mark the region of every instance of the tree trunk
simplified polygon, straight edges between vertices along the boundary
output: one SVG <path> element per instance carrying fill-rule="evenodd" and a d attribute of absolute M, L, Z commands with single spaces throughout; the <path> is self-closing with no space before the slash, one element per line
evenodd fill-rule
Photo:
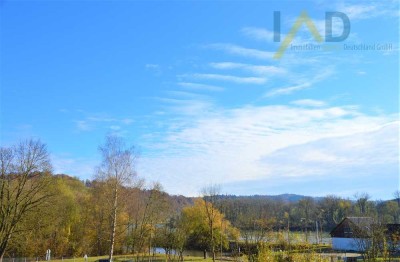
<path fill-rule="evenodd" d="M 211 242 L 212 254 L 212 258 L 213 262 L 215 262 L 215 249 L 214 234 L 213 224 L 213 220 L 214 218 L 212 213 L 212 218 L 210 222 L 211 232 Z M 213 208 L 212 206 L 211 208 Z M 207 206 L 207 203 L 206 204 Z"/>
<path fill-rule="evenodd" d="M 112 226 L 111 231 L 110 248 L 109 261 L 112 262 L 113 257 L 113 253 L 114 249 L 115 239 L 117 219 L 117 208 L 118 190 L 118 185 L 115 185 L 114 192 L 114 200 L 113 209 Z"/>
<path fill-rule="evenodd" d="M 3 257 L 5 253 L 5 249 L 1 249 L 3 250 L 0 250 L 0 262 L 4 261 L 3 260 Z"/>
<path fill-rule="evenodd" d="M 11 237 L 11 233 L 10 233 L 9 232 L 8 237 L 5 238 L 7 239 L 2 240 L 2 243 L 0 243 L 0 262 L 4 261 L 3 260 L 3 258 L 5 254 L 6 248 L 8 244 L 9 240 Z"/>

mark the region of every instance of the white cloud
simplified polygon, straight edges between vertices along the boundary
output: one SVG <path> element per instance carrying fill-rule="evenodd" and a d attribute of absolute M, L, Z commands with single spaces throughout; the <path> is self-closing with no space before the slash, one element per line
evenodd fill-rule
<path fill-rule="evenodd" d="M 300 100 L 296 100 L 291 102 L 291 104 L 298 105 L 298 106 L 315 107 L 322 107 L 326 105 L 327 104 L 323 101 L 310 99 L 304 99 Z"/>
<path fill-rule="evenodd" d="M 132 124 L 133 123 L 133 119 L 129 118 L 116 118 L 103 114 L 90 114 L 83 111 L 79 113 L 83 113 L 87 115 L 83 119 L 74 121 L 76 125 L 77 130 L 83 132 L 91 131 L 96 129 L 97 128 L 102 127 L 106 127 L 114 131 L 116 126 L 120 126 L 119 127 L 121 130 L 123 126 L 128 126 Z"/>
<path fill-rule="evenodd" d="M 231 69 L 239 69 L 243 70 L 259 75 L 266 75 L 281 74 L 286 73 L 286 70 L 282 68 L 274 66 L 258 65 L 240 63 L 230 62 L 219 62 L 217 63 L 210 63 L 210 66 L 216 69 L 220 69 L 224 70 Z"/>
<path fill-rule="evenodd" d="M 194 73 L 196 74 L 191 74 L 181 75 L 181 77 L 199 80 L 199 79 L 206 80 L 211 80 L 224 81 L 231 82 L 239 84 L 264 84 L 267 80 L 266 78 L 262 77 L 246 77 L 230 75 L 214 74 L 210 74 Z"/>
<path fill-rule="evenodd" d="M 150 69 L 159 69 L 160 66 L 157 64 L 147 64 L 146 63 L 145 68 Z"/>
<path fill-rule="evenodd" d="M 282 88 L 276 89 L 269 91 L 266 95 L 266 97 L 269 97 L 281 95 L 287 95 L 293 93 L 293 92 L 305 89 L 311 86 L 313 82 L 309 81 L 301 84 L 300 84 Z"/>
<path fill-rule="evenodd" d="M 350 2 L 346 3 L 343 2 L 336 5 L 336 9 L 341 12 L 345 13 L 351 21 L 365 19 L 370 19 L 378 17 L 393 17 L 398 18 L 400 13 L 399 10 L 399 2 L 395 0 L 396 1 L 385 0 L 387 1 L 370 1 L 367 3 L 359 3 L 355 4 Z"/>
<path fill-rule="evenodd" d="M 363 114 L 353 106 L 313 108 L 300 108 L 296 106 L 285 106 L 248 106 L 229 110 L 209 111 L 205 110 L 188 118 L 179 119 L 179 128 L 174 127 L 171 122 L 167 134 L 157 145 L 153 144 L 148 146 L 158 149 L 143 157 L 139 168 L 140 174 L 147 178 L 159 181 L 173 193 L 183 193 L 189 195 L 196 195 L 198 188 L 210 183 L 219 183 L 249 181 L 260 179 L 270 179 L 274 181 L 284 175 L 303 177 L 325 175 L 320 172 L 320 166 L 314 166 L 313 163 L 337 163 L 339 171 L 341 164 L 348 168 L 349 162 L 342 158 L 356 159 L 358 153 L 362 154 L 367 150 L 376 153 L 375 157 L 380 159 L 374 162 L 384 163 L 385 159 L 394 158 L 394 152 L 390 150 L 385 153 L 385 145 L 381 145 L 382 153 L 376 146 L 382 137 L 367 134 L 380 129 L 386 124 L 396 119 L 396 115 L 380 115 L 372 116 Z M 293 165 L 272 165 L 281 161 L 287 161 L 291 160 L 291 155 L 285 153 L 285 149 L 308 144 L 317 146 L 310 147 L 303 155 L 298 151 L 298 156 L 293 155 Z M 323 139 L 341 144 L 336 146 L 342 148 L 334 153 L 326 149 L 326 143 L 315 143 Z M 375 141 L 365 146 L 357 146 L 349 142 L 354 141 L 353 137 L 360 137 L 359 141 L 368 140 Z M 393 143 L 396 138 L 391 132 L 386 143 Z M 348 150 L 350 155 L 341 155 L 340 152 L 344 152 L 346 147 L 354 149 Z M 302 169 L 297 169 L 297 162 L 305 163 Z M 369 165 L 367 161 L 363 161 L 364 167 Z M 275 159 L 271 162 L 267 162 L 269 158 Z M 398 129 L 398 122 L 393 128 Z"/>
<path fill-rule="evenodd" d="M 91 128 L 88 122 L 89 121 L 82 120 L 78 120 L 80 121 L 75 121 L 77 129 L 80 131 L 87 131 L 91 130 Z"/>
<path fill-rule="evenodd" d="M 192 90 L 207 91 L 215 91 L 217 92 L 224 91 L 224 88 L 219 86 L 203 84 L 198 83 L 186 82 L 178 82 L 178 85 L 186 89 Z"/>
<path fill-rule="evenodd" d="M 162 68 L 159 64 L 155 64 L 150 63 L 146 64 L 145 65 L 146 70 L 148 70 L 148 71 L 153 73 L 154 75 L 158 77 L 159 76 L 162 74 Z"/>
<path fill-rule="evenodd" d="M 173 98 L 159 97 L 153 98 L 163 103 L 161 106 L 166 111 L 173 114 L 186 115 L 197 115 L 200 113 L 209 111 L 213 106 L 212 101 L 205 98 L 201 99 L 191 98 Z"/>
<path fill-rule="evenodd" d="M 265 94 L 265 97 L 270 97 L 282 95 L 288 95 L 293 93 L 293 92 L 302 90 L 308 88 L 317 83 L 325 79 L 333 74 L 333 69 L 331 68 L 326 68 L 322 70 L 324 71 L 317 72 L 314 76 L 309 79 L 302 80 L 302 83 L 286 87 L 273 89 Z"/>
<path fill-rule="evenodd" d="M 245 27 L 241 29 L 241 32 L 245 35 L 254 39 L 263 41 L 268 42 L 273 42 L 274 32 L 263 28 L 251 27 Z"/>
<path fill-rule="evenodd" d="M 262 161 L 272 173 L 283 176 L 320 176 L 335 175 L 339 176 L 345 174 L 348 170 L 353 169 L 354 173 L 348 175 L 354 175 L 359 172 L 356 170 L 363 170 L 365 176 L 368 176 L 368 169 L 383 170 L 384 166 L 397 166 L 399 162 L 399 153 L 398 146 L 399 140 L 398 136 L 399 128 L 399 122 L 394 122 L 380 126 L 374 129 L 339 137 L 335 137 L 325 138 L 307 143 L 285 148 L 272 153 L 264 157 Z"/>
<path fill-rule="evenodd" d="M 229 54 L 236 55 L 244 57 L 266 60 L 272 59 L 274 52 L 265 51 L 256 49 L 248 48 L 240 46 L 234 44 L 230 44 L 216 43 L 217 44 L 212 44 L 205 46 L 212 49 L 219 50 L 223 51 Z"/>
<path fill-rule="evenodd" d="M 377 6 L 371 5 L 372 4 L 366 5 L 358 4 L 360 5 L 342 5 L 340 8 L 341 12 L 345 13 L 351 20 L 357 19 L 361 19 L 371 17 L 371 15 L 374 16 L 377 11 Z"/>

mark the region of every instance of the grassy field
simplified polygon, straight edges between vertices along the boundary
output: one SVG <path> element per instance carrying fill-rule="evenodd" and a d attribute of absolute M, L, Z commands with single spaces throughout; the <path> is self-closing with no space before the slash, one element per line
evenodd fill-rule
<path fill-rule="evenodd" d="M 185 256 L 183 261 L 204 262 L 212 262 L 211 258 L 204 259 L 201 257 L 197 257 Z M 166 261 L 164 255 L 157 255 L 153 257 L 146 257 L 142 260 L 140 261 L 162 262 Z M 60 259 L 50 260 L 53 262 L 84 262 L 86 261 L 82 258 L 74 258 L 70 259 Z M 132 260 L 130 261 L 135 261 L 132 256 L 115 256 L 115 261 L 118 262 L 127 261 Z M 89 257 L 87 261 L 88 262 L 94 262 L 100 259 L 107 259 L 107 257 L 105 256 L 100 256 L 98 257 Z M 396 262 L 400 262 L 400 258 L 392 258 L 391 261 Z M 243 256 L 240 261 L 247 261 Z M 381 258 L 378 258 L 377 261 L 385 261 Z M 229 259 L 223 260 L 218 260 L 217 258 L 217 261 L 226 261 Z M 362 259 L 358 259 L 358 261 L 362 261 Z M 173 261 L 178 261 L 177 259 Z"/>
<path fill-rule="evenodd" d="M 153 257 L 145 257 L 142 261 L 146 261 L 159 262 L 166 261 L 164 255 L 156 255 Z M 51 262 L 85 262 L 84 257 L 79 257 L 81 258 L 58 259 L 51 260 Z M 210 258 L 205 259 L 201 257 L 197 257 L 185 256 L 183 261 L 197 261 L 210 262 L 213 260 Z M 114 257 L 116 262 L 129 261 L 129 260 L 134 261 L 135 261 L 133 256 L 121 255 L 123 256 L 116 256 Z M 100 259 L 106 259 L 109 257 L 105 256 L 100 256 L 96 257 L 88 257 L 87 262 L 94 262 Z M 46 262 L 44 261 L 39 261 L 42 262 Z"/>

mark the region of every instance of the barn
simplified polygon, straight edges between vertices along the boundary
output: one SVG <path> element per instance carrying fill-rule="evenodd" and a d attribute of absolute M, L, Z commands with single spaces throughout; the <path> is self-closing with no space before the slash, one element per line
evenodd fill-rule
<path fill-rule="evenodd" d="M 334 250 L 351 251 L 360 251 L 361 248 L 359 244 L 362 241 L 367 239 L 367 237 L 360 234 L 357 232 L 363 232 L 370 227 L 373 222 L 372 218 L 366 217 L 345 217 L 330 233 L 332 240 L 332 247 Z"/>
<path fill-rule="evenodd" d="M 334 250 L 347 251 L 363 251 L 370 243 L 370 239 L 368 235 L 372 228 L 376 228 L 377 225 L 372 218 L 368 217 L 345 217 L 330 233 L 332 240 L 332 247 Z M 394 250 L 391 251 L 396 251 L 400 249 L 400 224 L 386 224 L 382 226 L 386 236 L 387 242 Z"/>

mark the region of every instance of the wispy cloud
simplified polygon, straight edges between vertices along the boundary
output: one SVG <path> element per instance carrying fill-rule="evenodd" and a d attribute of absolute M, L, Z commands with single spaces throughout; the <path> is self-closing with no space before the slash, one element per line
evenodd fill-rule
<path fill-rule="evenodd" d="M 91 128 L 89 122 L 90 121 L 82 120 L 78 120 L 80 121 L 75 121 L 77 129 L 80 131 L 87 131 L 91 130 Z"/>
<path fill-rule="evenodd" d="M 210 66 L 216 69 L 220 69 L 224 70 L 229 69 L 239 69 L 259 75 L 266 75 L 281 74 L 286 73 L 286 70 L 282 68 L 275 66 L 260 65 L 248 64 L 232 62 L 218 62 L 214 63 L 210 63 Z"/>
<path fill-rule="evenodd" d="M 207 80 L 211 80 L 224 81 L 231 82 L 239 84 L 264 84 L 267 80 L 266 78 L 262 77 L 246 77 L 230 75 L 214 74 L 208 74 L 197 73 L 193 74 L 189 74 L 181 75 L 181 77 L 186 78 L 200 80 L 198 79 Z"/>
<path fill-rule="evenodd" d="M 302 90 L 310 87 L 313 83 L 312 81 L 308 81 L 301 84 L 291 86 L 277 89 L 275 89 L 266 93 L 266 97 L 269 97 L 281 95 L 287 95 L 292 93 L 296 91 Z"/>
<path fill-rule="evenodd" d="M 256 49 L 248 48 L 233 44 L 215 43 L 216 44 L 212 44 L 206 45 L 207 48 L 224 51 L 225 52 L 229 54 L 245 57 L 257 59 L 266 60 L 272 59 L 274 52 L 260 50 Z"/>
<path fill-rule="evenodd" d="M 157 64 L 147 64 L 146 63 L 145 68 L 150 69 L 158 69 L 161 67 Z"/>
<path fill-rule="evenodd" d="M 298 105 L 298 106 L 315 107 L 321 107 L 326 106 L 326 102 L 318 100 L 310 99 L 303 99 L 299 100 L 296 100 L 291 102 L 291 104 Z"/>
<path fill-rule="evenodd" d="M 83 119 L 77 120 L 74 121 L 76 125 L 77 130 L 81 132 L 86 132 L 95 130 L 97 128 L 107 128 L 111 130 L 112 131 L 116 131 L 114 127 L 119 126 L 119 129 L 122 129 L 123 126 L 128 126 L 130 125 L 135 121 L 131 118 L 119 118 L 111 117 L 107 115 L 103 114 L 93 114 L 82 111 L 81 115 L 82 113 L 86 115 Z"/>
<path fill-rule="evenodd" d="M 202 91 L 213 91 L 220 92 L 225 90 L 224 88 L 219 86 L 213 85 L 203 84 L 199 83 L 185 82 L 178 82 L 178 85 L 184 88 L 189 90 Z"/>
<path fill-rule="evenodd" d="M 332 68 L 327 68 L 322 71 L 323 72 L 318 72 L 317 75 L 309 79 L 303 80 L 302 79 L 303 82 L 298 84 L 286 87 L 274 89 L 270 91 L 265 94 L 265 97 L 270 97 L 282 95 L 288 95 L 293 93 L 294 92 L 309 88 L 313 85 L 323 80 L 332 75 L 334 71 L 333 70 Z"/>
<path fill-rule="evenodd" d="M 331 141 L 340 141 L 344 147 L 351 140 L 351 136 L 373 132 L 396 119 L 397 115 L 363 115 L 355 106 L 307 107 L 276 105 L 274 106 L 245 106 L 229 110 L 203 110 L 201 114 L 193 115 L 188 118 L 179 119 L 180 129 L 168 128 L 168 135 L 163 138 L 156 150 L 145 156 L 140 167 L 141 174 L 152 179 L 158 180 L 171 189 L 172 193 L 178 193 L 192 194 L 205 183 L 203 178 L 207 178 L 207 182 L 225 183 L 228 174 L 230 181 L 244 181 L 262 179 L 268 179 L 273 180 L 281 178 L 284 174 L 290 175 L 289 170 L 283 166 L 275 165 L 272 169 L 265 159 L 273 159 L 280 150 L 304 144 L 308 144 L 321 139 L 333 139 L 349 136 L 349 139 L 339 139 Z M 348 165 L 348 162 L 341 162 L 340 154 L 332 154 L 317 143 L 301 160 L 306 163 L 300 171 L 296 173 L 294 162 L 291 171 L 298 176 L 311 176 L 314 169 L 312 163 L 331 163 L 336 160 L 338 165 Z M 359 147 L 351 153 L 354 159 L 366 149 Z M 385 155 L 375 157 L 382 157 L 381 162 L 387 157 L 394 158 L 392 150 Z M 368 136 L 368 140 L 373 138 L 376 144 L 381 136 Z M 389 143 L 393 143 L 394 138 L 392 131 Z M 398 123 L 393 127 L 398 129 Z M 332 175 L 328 173 L 323 175 Z"/>
<path fill-rule="evenodd" d="M 394 1 L 389 0 L 385 1 L 370 1 L 367 3 L 360 3 L 354 4 L 350 2 L 348 3 L 342 3 L 338 4 L 336 8 L 347 15 L 352 20 L 370 19 L 378 17 L 393 17 L 398 18 L 400 13 L 399 8 L 399 1 Z"/>
<path fill-rule="evenodd" d="M 369 17 L 375 12 L 377 11 L 377 6 L 371 5 L 372 4 L 364 5 L 360 4 L 362 5 L 342 5 L 341 9 L 340 7 L 341 12 L 345 13 L 351 19 L 361 19 Z"/>
<path fill-rule="evenodd" d="M 145 65 L 146 70 L 153 72 L 156 76 L 160 76 L 162 72 L 162 69 L 160 65 L 159 64 L 155 64 L 150 63 L 146 64 Z"/>
<path fill-rule="evenodd" d="M 209 111 L 213 106 L 212 101 L 205 98 L 201 99 L 197 98 L 181 98 L 161 97 L 155 97 L 154 99 L 164 104 L 159 105 L 165 110 L 170 113 L 181 115 L 198 115 L 205 112 Z"/>
<path fill-rule="evenodd" d="M 260 40 L 266 42 L 273 42 L 273 40 L 274 32 L 266 29 L 265 28 L 249 27 L 245 27 L 241 29 L 241 32 L 245 35 L 251 38 L 256 40 Z"/>
<path fill-rule="evenodd" d="M 333 170 L 339 175 L 345 173 L 349 169 L 355 170 L 360 169 L 364 170 L 365 167 L 372 168 L 381 168 L 384 166 L 396 166 L 398 162 L 399 151 L 397 145 L 399 141 L 397 134 L 399 130 L 399 122 L 393 122 L 386 125 L 383 125 L 375 129 L 350 135 L 322 139 L 299 145 L 284 148 L 266 156 L 262 159 L 274 173 L 279 173 L 284 176 L 318 176 L 331 174 Z M 287 171 L 292 169 L 294 172 Z M 293 158 L 294 155 L 298 157 Z"/>

